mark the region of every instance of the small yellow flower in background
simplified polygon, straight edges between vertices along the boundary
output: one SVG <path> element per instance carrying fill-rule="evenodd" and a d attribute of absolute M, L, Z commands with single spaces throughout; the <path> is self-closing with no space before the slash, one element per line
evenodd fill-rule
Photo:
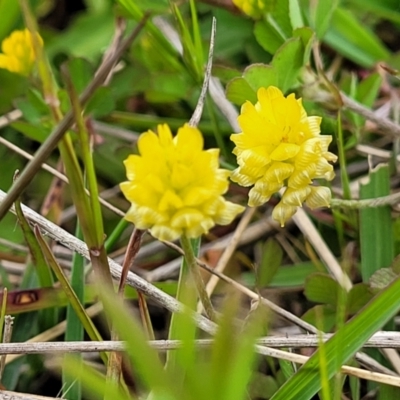
<path fill-rule="evenodd" d="M 329 188 L 311 185 L 314 179 L 322 178 L 328 180 L 332 180 L 334 176 L 333 167 L 329 162 L 335 162 L 337 157 L 327 150 L 333 137 L 326 135 L 320 135 L 320 126 L 321 118 L 316 116 L 308 116 L 302 105 L 301 99 L 296 99 L 294 93 L 286 97 L 278 88 L 272 86 L 267 88 L 260 88 L 257 94 L 258 102 L 254 105 L 247 101 L 242 107 L 238 120 L 242 133 L 232 134 L 231 139 L 236 145 L 233 152 L 237 157 L 239 167 L 232 173 L 231 180 L 243 186 L 254 186 L 249 193 L 249 206 L 258 206 L 267 202 L 274 193 L 286 188 L 279 203 L 273 210 L 273 218 L 283 226 L 286 221 L 294 215 L 298 207 L 304 202 L 311 208 L 330 206 L 331 194 Z"/>
<path fill-rule="evenodd" d="M 138 141 L 138 148 L 140 155 L 130 155 L 124 162 L 127 172 L 128 181 L 121 183 L 120 187 L 126 198 L 131 202 L 131 206 L 125 218 L 134 223 L 138 229 L 149 229 L 152 235 L 161 240 L 174 240 L 183 235 L 193 238 L 208 232 L 216 224 L 225 225 L 230 223 L 236 215 L 243 211 L 244 207 L 225 200 L 222 196 L 228 189 L 230 171 L 219 168 L 219 149 L 203 150 L 203 137 L 199 130 L 186 124 L 178 130 L 177 136 L 173 137 L 169 127 L 165 125 L 158 125 L 158 134 L 148 131 L 142 134 Z"/>
<path fill-rule="evenodd" d="M 255 18 L 260 18 L 263 14 L 267 7 L 266 6 L 266 1 L 264 0 L 232 0 L 236 7 L 237 7 L 244 13 L 249 16 Z"/>
<path fill-rule="evenodd" d="M 9 70 L 11 72 L 26 76 L 30 74 L 35 61 L 35 55 L 32 35 L 28 29 L 18 30 L 12 32 L 11 35 L 4 39 L 1 46 L 2 54 L 0 54 L 0 68 Z M 43 40 L 38 34 L 38 40 L 41 46 L 43 44 Z"/>

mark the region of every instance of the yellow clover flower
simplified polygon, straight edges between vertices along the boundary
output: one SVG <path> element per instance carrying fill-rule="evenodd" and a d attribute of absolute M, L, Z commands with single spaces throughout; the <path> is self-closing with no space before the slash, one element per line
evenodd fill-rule
<path fill-rule="evenodd" d="M 286 187 L 280 201 L 273 211 L 273 218 L 283 226 L 286 221 L 294 215 L 298 207 L 304 202 L 311 208 L 330 206 L 331 193 L 329 188 L 311 185 L 314 179 L 322 178 L 330 181 L 334 177 L 333 166 L 328 163 L 336 161 L 337 157 L 327 150 L 333 137 L 326 135 L 320 135 L 320 126 L 321 118 L 316 116 L 308 116 L 302 105 L 301 99 L 296 99 L 294 93 L 286 97 L 278 88 L 272 86 L 267 88 L 260 88 L 257 94 L 258 102 L 254 105 L 248 101 L 242 107 L 238 122 L 243 132 L 231 135 L 231 140 L 237 145 L 232 152 L 237 156 L 238 168 L 232 173 L 231 180 L 243 186 L 255 186 L 250 190 L 248 205 L 253 206 L 259 206 L 268 201 L 273 194 Z"/>
<path fill-rule="evenodd" d="M 266 6 L 266 1 L 264 0 L 232 0 L 236 7 L 237 7 L 244 13 L 249 16 L 253 18 L 260 18 L 263 14 L 267 7 Z"/>
<path fill-rule="evenodd" d="M 173 137 L 168 125 L 158 125 L 158 135 L 150 130 L 144 133 L 139 137 L 138 144 L 139 155 L 130 155 L 124 162 L 127 172 L 128 181 L 121 183 L 120 187 L 126 198 L 131 202 L 131 206 L 125 218 L 135 224 L 138 229 L 149 229 L 152 235 L 161 240 L 173 240 L 185 235 L 190 238 L 198 237 L 207 232 L 216 224 L 226 225 L 230 223 L 238 213 L 243 211 L 243 207 L 225 200 L 222 196 L 228 189 L 230 171 L 219 168 L 219 149 L 203 150 L 203 137 L 199 130 L 186 124 L 178 130 L 177 136 Z"/>
<path fill-rule="evenodd" d="M 11 35 L 4 39 L 1 46 L 2 54 L 0 54 L 0 68 L 9 70 L 11 72 L 26 76 L 30 74 L 35 61 L 35 55 L 32 36 L 31 32 L 27 29 L 22 30 L 17 30 L 12 32 Z M 38 41 L 42 47 L 43 44 L 43 40 L 38 34 Z"/>

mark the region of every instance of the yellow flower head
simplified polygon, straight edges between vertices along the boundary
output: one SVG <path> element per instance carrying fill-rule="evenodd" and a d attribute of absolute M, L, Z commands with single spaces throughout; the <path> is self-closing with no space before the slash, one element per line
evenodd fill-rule
<path fill-rule="evenodd" d="M 131 202 L 131 206 L 125 218 L 134 223 L 138 229 L 149 229 L 152 235 L 161 240 L 174 240 L 184 234 L 189 237 L 194 238 L 206 233 L 216 224 L 226 225 L 230 223 L 238 213 L 243 212 L 243 207 L 227 201 L 221 196 L 228 190 L 230 172 L 219 168 L 219 150 L 215 149 L 203 150 L 203 137 L 199 130 L 186 124 L 178 130 L 177 136 L 173 137 L 169 127 L 165 125 L 158 125 L 158 134 L 148 131 L 142 134 L 138 141 L 138 148 L 140 155 L 130 155 L 124 162 L 127 172 L 127 177 L 129 181 L 121 183 L 120 187 L 126 198 Z"/>
<path fill-rule="evenodd" d="M 316 116 L 308 116 L 303 108 L 301 99 L 296 99 L 294 94 L 284 97 L 282 92 L 277 88 L 272 86 L 267 88 L 260 88 L 257 94 L 258 102 L 254 105 L 247 101 L 242 107 L 238 120 L 242 133 L 232 134 L 231 139 L 236 145 L 233 152 L 237 157 L 238 167 L 232 174 L 231 179 L 243 186 L 254 186 L 249 193 L 249 206 L 258 206 L 267 202 L 274 193 L 286 188 L 280 202 L 273 211 L 273 217 L 283 226 L 286 221 L 293 216 L 299 206 L 304 202 L 311 208 L 329 206 L 331 197 L 330 190 L 325 187 L 311 186 L 313 179 L 323 178 L 330 181 L 334 177 L 333 166 L 328 163 L 336 161 L 337 157 L 328 151 L 328 147 L 333 137 L 325 135 L 320 135 L 320 126 L 321 118 Z"/>
<path fill-rule="evenodd" d="M 11 72 L 26 76 L 30 74 L 36 58 L 34 50 L 32 34 L 27 28 L 23 30 L 18 30 L 11 33 L 11 35 L 4 39 L 1 45 L 2 54 L 0 54 L 0 68 L 9 70 Z M 37 34 L 39 44 L 43 46 L 43 39 Z"/>
<path fill-rule="evenodd" d="M 233 0 L 233 3 L 244 13 L 249 16 L 253 18 L 260 18 L 266 9 L 266 0 Z"/>

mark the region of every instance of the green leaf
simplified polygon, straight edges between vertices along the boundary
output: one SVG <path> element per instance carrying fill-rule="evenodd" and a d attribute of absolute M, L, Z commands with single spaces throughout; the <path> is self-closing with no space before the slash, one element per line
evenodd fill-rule
<path fill-rule="evenodd" d="M 260 266 L 257 269 L 257 282 L 259 287 L 262 288 L 268 286 L 270 282 L 271 282 L 282 262 L 283 254 L 282 248 L 280 246 L 274 239 L 271 238 L 270 237 L 262 248 L 262 257 Z"/>
<path fill-rule="evenodd" d="M 146 336 L 139 324 L 118 298 L 116 298 L 115 293 L 110 291 L 107 287 L 102 287 L 99 291 L 105 310 L 112 322 L 114 327 L 120 338 L 126 342 L 126 351 L 135 371 L 135 378 L 139 379 L 145 386 L 148 389 L 152 390 L 157 399 L 157 395 L 164 396 L 158 398 L 174 398 L 173 393 L 175 389 L 170 383 L 156 350 L 152 349 L 148 343 Z"/>
<path fill-rule="evenodd" d="M 115 102 L 112 93 L 111 88 L 103 86 L 98 88 L 85 107 L 85 115 L 89 115 L 94 118 L 100 118 L 105 116 L 112 112 L 115 108 Z"/>
<path fill-rule="evenodd" d="M 47 105 L 39 92 L 34 89 L 29 89 L 27 93 L 27 99 L 22 98 L 14 100 L 16 107 L 20 109 L 23 115 L 24 119 L 31 123 L 36 125 L 41 124 L 44 117 L 49 116 L 50 111 Z"/>
<path fill-rule="evenodd" d="M 363 307 L 372 299 L 373 295 L 368 284 L 360 283 L 353 286 L 348 294 L 347 301 L 347 312 L 352 315 L 356 313 Z"/>
<path fill-rule="evenodd" d="M 335 325 L 337 321 L 336 311 L 336 307 L 333 307 L 329 305 L 319 305 L 312 308 L 305 313 L 302 317 L 303 320 L 315 326 L 319 326 L 322 331 L 326 332 L 330 332 Z"/>
<path fill-rule="evenodd" d="M 44 127 L 40 126 L 36 126 L 26 122 L 20 121 L 16 121 L 11 124 L 12 127 L 26 136 L 31 139 L 39 142 L 42 143 L 46 140 L 51 131 L 51 128 L 47 129 Z"/>
<path fill-rule="evenodd" d="M 284 93 L 296 83 L 298 76 L 303 65 L 304 55 L 304 48 L 300 38 L 292 38 L 285 42 L 285 43 L 277 52 L 274 57 L 271 64 L 277 73 L 277 85 Z"/>
<path fill-rule="evenodd" d="M 293 31 L 293 37 L 298 37 L 301 39 L 303 46 L 303 65 L 305 65 L 310 62 L 309 61 L 315 34 L 314 33 L 310 28 L 306 27 L 302 27 Z"/>
<path fill-rule="evenodd" d="M 304 27 L 304 22 L 302 17 L 301 8 L 300 4 L 299 4 L 298 0 L 289 0 L 289 13 L 290 17 L 291 25 L 294 30 L 300 28 Z"/>
<path fill-rule="evenodd" d="M 330 28 L 324 37 L 324 41 L 341 54 L 364 67 L 372 67 L 377 61 L 384 61 L 388 59 L 390 54 L 375 34 L 357 20 L 351 12 L 339 7 L 334 12 Z"/>
<path fill-rule="evenodd" d="M 256 94 L 259 88 L 263 87 L 267 87 L 272 85 L 277 86 L 278 84 L 277 72 L 274 66 L 270 65 L 260 64 L 253 64 L 246 68 L 242 77 L 247 81 L 254 92 Z"/>
<path fill-rule="evenodd" d="M 364 282 L 367 282 L 374 272 L 381 268 L 389 267 L 394 259 L 394 241 L 391 217 L 391 210 L 389 205 L 383 207 L 360 209 L 360 236 L 361 258 L 361 273 Z M 360 199 L 369 199 L 389 195 L 390 189 L 389 169 L 387 165 L 381 164 L 369 173 L 369 182 L 365 184 L 360 184 Z"/>
<path fill-rule="evenodd" d="M 336 306 L 338 298 L 338 294 L 339 286 L 337 282 L 330 276 L 326 274 L 317 272 L 309 276 L 306 280 L 304 293 L 308 300 L 318 303 L 328 304 L 331 305 Z"/>
<path fill-rule="evenodd" d="M 284 43 L 285 39 L 268 21 L 261 20 L 256 22 L 254 28 L 254 34 L 257 41 L 264 50 L 271 54 L 275 54 L 275 53 L 279 48 Z"/>
<path fill-rule="evenodd" d="M 373 73 L 363 80 L 361 82 L 357 82 L 357 78 L 352 74 L 350 78 L 345 76 L 341 83 L 341 88 L 352 97 L 360 103 L 365 105 L 366 107 L 371 108 L 375 101 L 379 92 L 381 86 L 382 80 L 381 75 L 377 73 Z M 349 111 L 347 111 L 348 116 L 358 129 L 362 128 L 365 122 L 365 117 L 363 117 L 359 114 Z"/>
<path fill-rule="evenodd" d="M 400 298 L 398 294 L 400 290 L 400 279 L 398 278 L 391 285 L 377 295 L 357 314 L 349 321 L 345 324 L 326 342 L 324 350 L 325 351 L 328 377 L 330 379 L 339 371 L 340 367 L 346 363 L 363 345 L 376 331 L 380 329 L 400 311 Z M 318 349 L 313 355 L 299 370 L 294 376 L 285 383 L 271 399 L 274 400 L 286 400 L 289 398 L 309 399 L 321 389 L 321 382 L 319 374 L 319 369 L 320 355 Z M 344 347 L 343 343 L 344 337 L 346 342 Z"/>
<path fill-rule="evenodd" d="M 247 386 L 251 378 L 252 368 L 257 356 L 253 349 L 256 338 L 262 334 L 264 323 L 265 309 L 259 308 L 249 315 L 248 322 L 242 332 L 237 332 L 237 328 L 235 328 L 235 317 L 237 310 L 238 302 L 238 298 L 233 298 L 226 301 L 224 310 L 218 326 L 218 330 L 215 337 L 212 355 L 212 362 L 209 370 L 210 378 L 209 383 L 213 394 L 208 398 L 226 400 L 241 400 L 245 398 Z"/>
<path fill-rule="evenodd" d="M 280 267 L 272 279 L 269 286 L 272 287 L 295 287 L 304 286 L 306 280 L 309 275 L 317 271 L 315 265 L 311 262 L 306 262 L 293 265 L 284 265 Z M 244 273 L 242 276 L 246 285 L 254 286 L 256 281 L 253 272 L 249 273 Z"/>
<path fill-rule="evenodd" d="M 74 18 L 68 29 L 57 35 L 53 40 L 46 43 L 46 51 L 50 59 L 60 53 L 66 53 L 78 57 L 83 57 L 91 61 L 97 61 L 101 57 L 103 52 L 109 45 L 115 29 L 115 23 L 113 13 L 108 10 L 103 11 L 105 12 L 94 14 L 83 13 Z"/>
<path fill-rule="evenodd" d="M 257 92 L 260 87 L 277 86 L 284 92 L 291 88 L 297 81 L 301 69 L 308 60 L 313 33 L 307 28 L 300 28 L 295 31 L 296 37 L 287 40 L 279 49 L 274 56 L 270 65 L 260 64 L 253 64 L 246 68 L 243 74 L 242 78 L 235 78 L 227 84 L 227 96 L 229 100 L 237 104 L 243 104 L 247 99 L 254 104 L 257 100 Z"/>
<path fill-rule="evenodd" d="M 51 270 L 48 265 L 44 256 L 41 249 L 40 245 L 22 211 L 20 200 L 15 201 L 15 209 L 19 224 L 22 230 L 27 244 L 29 249 L 32 264 L 34 265 L 37 273 L 40 284 L 43 287 L 52 287 L 54 282 Z M 55 323 L 55 319 L 53 319 L 53 323 Z"/>
<path fill-rule="evenodd" d="M 361 103 L 368 107 L 372 107 L 375 101 L 382 83 L 382 76 L 377 72 L 371 74 L 366 78 L 359 83 L 357 89 L 357 100 Z"/>
<path fill-rule="evenodd" d="M 376 271 L 369 279 L 370 288 L 373 293 L 377 293 L 385 288 L 397 278 L 398 274 L 395 273 L 392 268 L 381 268 Z"/>
<path fill-rule="evenodd" d="M 226 90 L 226 95 L 229 100 L 235 104 L 240 105 L 244 104 L 247 100 L 254 104 L 257 102 L 257 95 L 255 91 L 251 87 L 244 77 L 240 77 L 232 79 L 227 85 Z"/>
<path fill-rule="evenodd" d="M 275 2 L 275 6 L 267 16 L 268 21 L 275 26 L 275 27 L 281 34 L 284 39 L 287 39 L 291 37 L 293 29 L 291 21 L 291 15 L 289 6 L 289 2 L 294 0 L 280 0 Z"/>
<path fill-rule="evenodd" d="M 132 397 L 126 395 L 126 393 L 117 386 L 111 388 L 107 386 L 106 377 L 93 368 L 81 363 L 72 357 L 66 357 L 64 360 L 62 365 L 63 369 L 70 378 L 71 381 L 77 379 L 82 383 L 85 393 L 87 393 L 89 398 L 93 400 L 103 400 L 106 389 L 110 395 L 113 395 L 115 399 L 122 400 L 132 400 Z"/>
<path fill-rule="evenodd" d="M 19 3 L 14 0 L 2 0 L 0 3 L 0 14 L 2 17 L 2 21 L 0 25 L 0 40 L 3 40 L 10 32 L 15 25 L 20 16 L 20 8 Z"/>
<path fill-rule="evenodd" d="M 400 23 L 400 14 L 397 0 L 382 0 L 378 1 L 374 0 L 351 0 L 350 2 L 355 6 L 360 8 L 365 11 L 371 12 L 375 17 L 377 17 L 398 23 Z"/>
<path fill-rule="evenodd" d="M 251 383 L 249 391 L 249 395 L 251 399 L 269 399 L 277 390 L 279 386 L 276 380 L 272 377 L 259 372 L 253 374 L 253 379 Z"/>
<path fill-rule="evenodd" d="M 330 25 L 333 14 L 339 3 L 339 0 L 319 0 L 310 2 L 310 22 L 311 26 L 315 31 L 318 38 L 321 39 L 323 38 Z"/>
<path fill-rule="evenodd" d="M 68 71 L 70 75 L 71 80 L 76 91 L 80 93 L 83 91 L 93 78 L 94 73 L 94 69 L 90 62 L 83 58 L 73 58 L 65 64 Z"/>

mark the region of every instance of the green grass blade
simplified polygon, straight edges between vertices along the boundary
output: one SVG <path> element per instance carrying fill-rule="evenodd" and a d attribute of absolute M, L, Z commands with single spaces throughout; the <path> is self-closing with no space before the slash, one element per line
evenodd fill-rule
<path fill-rule="evenodd" d="M 78 95 L 73 83 L 72 78 L 69 71 L 64 74 L 73 111 L 76 123 L 81 153 L 85 171 L 85 176 L 90 194 L 89 202 L 90 206 L 89 210 L 90 214 L 85 216 L 90 222 L 89 228 L 96 239 L 96 243 L 93 243 L 92 246 L 101 247 L 104 241 L 104 235 L 103 220 L 102 216 L 97 183 L 97 179 L 93 160 L 89 134 L 83 118 L 83 114 Z M 81 220 L 84 217 L 80 215 Z M 84 189 L 82 186 L 82 190 L 84 193 Z"/>
<path fill-rule="evenodd" d="M 360 236 L 361 258 L 361 272 L 364 283 L 379 269 L 389 267 L 393 260 L 394 256 L 394 243 L 393 230 L 391 218 L 391 209 L 389 205 L 383 207 L 360 209 Z M 390 186 L 389 167 L 386 165 L 379 165 L 376 169 L 372 170 L 369 175 L 369 183 L 360 185 L 360 199 L 368 199 L 389 195 L 390 191 Z"/>
<path fill-rule="evenodd" d="M 92 340 L 96 341 L 100 341 L 102 340 L 101 336 L 92 321 L 88 316 L 82 304 L 77 297 L 62 269 L 59 265 L 48 247 L 46 243 L 41 236 L 39 228 L 35 226 L 35 233 L 42 248 L 42 250 L 47 260 L 53 271 L 57 277 L 69 300 L 74 310 L 79 317 L 81 322 L 89 336 Z M 106 360 L 106 356 L 105 353 L 101 353 L 103 360 Z"/>
<path fill-rule="evenodd" d="M 83 387 L 83 392 L 87 391 L 88 397 L 92 400 L 102 400 L 105 392 L 106 392 L 106 381 L 105 376 L 85 364 L 80 363 L 75 358 L 67 357 L 63 362 L 63 369 L 69 377 L 71 381 L 77 383 L 77 381 L 81 382 Z M 135 397 L 128 396 L 121 390 L 115 387 L 112 392 L 114 400 L 134 400 Z"/>
<path fill-rule="evenodd" d="M 356 315 L 334 334 L 334 336 L 326 343 L 325 348 L 328 378 L 331 379 L 339 370 L 340 366 L 347 362 L 377 330 L 381 329 L 400 309 L 400 298 L 398 294 L 400 290 L 400 277 L 389 286 L 377 295 Z M 300 368 L 298 372 L 281 387 L 270 400 L 286 400 L 290 398 L 307 400 L 312 398 L 321 388 L 321 380 L 319 370 L 320 357 L 318 349 L 309 360 Z M 345 343 L 342 342 L 345 337 Z"/>
<path fill-rule="evenodd" d="M 337 7 L 334 12 L 330 27 L 323 40 L 330 45 L 340 53 L 363 66 L 370 67 L 378 61 L 384 61 L 388 59 L 390 54 L 377 36 L 366 26 L 358 21 L 354 15 L 350 11 L 340 7 Z"/>
<path fill-rule="evenodd" d="M 126 341 L 126 349 L 129 358 L 135 371 L 135 376 L 147 389 L 152 390 L 154 394 L 154 398 L 163 398 L 176 399 L 172 392 L 176 389 L 170 382 L 156 351 L 150 347 L 147 341 L 147 337 L 139 325 L 114 293 L 104 286 L 100 288 L 99 293 L 106 313 L 111 321 L 113 326 L 121 339 Z"/>
<path fill-rule="evenodd" d="M 81 255 L 75 252 L 72 260 L 71 279 L 71 286 L 81 304 L 84 304 L 84 297 L 85 281 L 84 270 L 85 260 Z M 67 324 L 65 334 L 65 341 L 82 341 L 84 337 L 84 332 L 82 324 L 79 318 L 71 304 L 68 304 L 66 322 Z M 82 396 L 82 393 L 80 381 L 71 380 L 70 376 L 63 370 L 62 378 L 63 384 L 63 398 L 74 400 L 80 400 Z M 82 361 L 82 354 L 76 354 L 72 356 L 75 357 L 76 362 L 79 366 Z M 81 232 L 78 223 L 76 230 L 76 237 L 82 238 Z"/>
<path fill-rule="evenodd" d="M 43 254 L 40 246 L 29 224 L 24 215 L 22 210 L 20 201 L 18 199 L 15 203 L 15 208 L 16 214 L 26 242 L 28 246 L 31 257 L 32 264 L 34 265 L 37 273 L 40 284 L 43 287 L 52 287 L 54 282 L 52 274 L 50 269 L 47 264 Z"/>
<path fill-rule="evenodd" d="M 171 318 L 168 336 L 168 340 L 182 340 L 184 344 L 183 347 L 177 350 L 168 352 L 165 368 L 167 372 L 176 383 L 177 388 L 182 383 L 186 375 L 194 365 L 194 360 L 195 350 L 194 343 L 196 328 L 190 315 L 179 313 L 174 313 Z M 183 256 L 181 267 L 176 298 L 179 301 L 191 308 L 194 309 L 197 301 L 196 290 L 195 286 L 191 285 L 192 281 L 189 278 L 188 264 Z M 191 244 L 195 255 L 198 256 L 200 250 L 201 238 L 191 239 Z"/>

